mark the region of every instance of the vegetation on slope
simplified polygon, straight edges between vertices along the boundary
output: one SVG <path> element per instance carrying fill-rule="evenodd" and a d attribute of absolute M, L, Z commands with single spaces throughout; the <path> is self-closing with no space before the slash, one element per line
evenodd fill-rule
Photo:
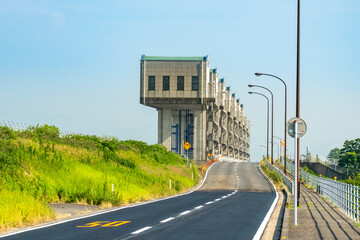
<path fill-rule="evenodd" d="M 127 141 L 120 141 L 114 138 L 103 139 L 96 136 L 77 135 L 61 137 L 56 127 L 44 125 L 30 128 L 25 131 L 14 131 L 6 127 L 0 127 L 0 230 L 46 221 L 54 218 L 54 212 L 48 207 L 47 203 L 61 202 L 94 204 L 99 205 L 120 205 L 174 194 L 185 191 L 197 183 L 199 177 L 198 172 L 192 165 L 191 169 L 182 157 L 167 151 L 164 147 L 157 145 L 150 146 L 145 143 L 131 140 Z M 170 191 L 169 187 L 169 179 L 173 184 Z M 115 189 L 112 193 L 112 183 Z"/>
<path fill-rule="evenodd" d="M 283 190 L 284 188 L 283 180 L 281 176 L 275 171 L 270 168 L 267 164 L 265 158 L 263 158 L 260 162 L 259 164 L 262 170 L 271 180 L 275 186 L 278 190 Z"/>

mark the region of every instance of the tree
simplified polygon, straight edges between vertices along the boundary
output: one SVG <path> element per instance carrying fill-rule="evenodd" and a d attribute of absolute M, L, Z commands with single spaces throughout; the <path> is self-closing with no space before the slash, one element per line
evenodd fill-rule
<path fill-rule="evenodd" d="M 357 160 L 357 156 L 355 152 L 351 152 L 349 153 L 345 153 L 341 158 L 339 162 L 340 167 L 341 166 L 345 166 L 355 168 L 358 164 Z"/>
<path fill-rule="evenodd" d="M 356 138 L 358 139 L 350 140 L 346 140 L 343 145 L 343 148 L 339 149 L 338 148 L 332 149 L 328 155 L 328 158 L 332 158 L 339 159 L 339 165 L 344 167 L 348 167 L 351 172 L 356 174 L 357 170 L 360 166 L 360 138 Z"/>
<path fill-rule="evenodd" d="M 328 155 L 328 158 L 335 159 L 340 159 L 341 155 L 341 149 L 337 148 L 333 148 L 335 149 L 332 149 Z"/>
<path fill-rule="evenodd" d="M 355 152 L 356 154 L 360 154 L 360 138 L 356 138 L 358 139 L 350 140 L 351 141 L 347 140 L 346 140 L 344 144 L 342 149 L 341 150 L 342 153 L 346 153 Z"/>

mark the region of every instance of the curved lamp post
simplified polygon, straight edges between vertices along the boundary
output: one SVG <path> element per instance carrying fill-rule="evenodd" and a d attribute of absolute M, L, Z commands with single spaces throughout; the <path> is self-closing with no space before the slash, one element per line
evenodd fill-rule
<path fill-rule="evenodd" d="M 287 120 L 287 86 L 285 82 L 280 78 L 276 76 L 271 74 L 261 73 L 255 73 L 256 76 L 269 76 L 275 78 L 279 80 L 284 84 L 285 90 L 285 108 L 284 112 L 285 117 L 284 124 L 284 142 L 285 140 L 284 147 L 284 173 L 285 175 L 287 171 L 286 168 L 286 156 L 287 138 L 286 128 Z"/>
<path fill-rule="evenodd" d="M 278 157 L 280 160 L 280 145 L 278 143 L 274 142 L 272 143 L 275 144 L 278 146 Z"/>
<path fill-rule="evenodd" d="M 271 139 L 273 139 L 273 101 L 274 103 L 273 99 L 273 95 L 272 91 L 271 91 L 267 88 L 262 86 L 256 85 L 248 85 L 248 87 L 257 87 L 262 88 L 268 91 L 271 95 L 271 103 L 272 107 L 271 122 Z M 271 141 L 271 164 L 273 164 L 273 144 L 272 142 L 274 141 Z"/>
<path fill-rule="evenodd" d="M 274 136 L 272 137 L 279 139 L 279 145 L 280 143 L 279 148 L 279 154 L 281 152 L 280 149 L 280 147 L 282 139 L 280 137 Z M 281 156 L 281 153 L 280 155 L 279 159 Z M 282 159 L 280 159 L 280 160 L 281 160 Z"/>
<path fill-rule="evenodd" d="M 267 160 L 269 160 L 269 145 L 268 147 L 269 139 L 269 101 L 268 97 L 267 97 L 263 94 L 256 92 L 247 92 L 250 94 L 257 94 L 262 96 L 266 98 L 267 102 Z M 271 162 L 272 164 L 272 160 L 271 158 Z"/>

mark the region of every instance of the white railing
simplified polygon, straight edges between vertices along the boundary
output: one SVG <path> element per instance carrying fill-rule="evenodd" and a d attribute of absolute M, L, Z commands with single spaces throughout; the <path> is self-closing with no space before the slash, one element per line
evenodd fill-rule
<path fill-rule="evenodd" d="M 286 176 L 282 171 L 275 167 L 266 160 L 267 165 L 273 170 L 277 172 L 282 178 L 283 180 L 283 182 L 288 188 L 292 195 L 293 193 L 294 195 L 294 186 L 293 181 Z"/>
<path fill-rule="evenodd" d="M 360 187 L 330 179 L 315 176 L 309 173 L 302 169 L 300 169 L 300 176 L 305 182 L 307 184 L 314 187 L 314 190 L 322 195 L 327 198 L 343 211 L 347 215 L 357 222 L 359 222 L 360 196 Z M 294 176 L 294 164 L 290 162 L 287 162 L 287 168 Z"/>

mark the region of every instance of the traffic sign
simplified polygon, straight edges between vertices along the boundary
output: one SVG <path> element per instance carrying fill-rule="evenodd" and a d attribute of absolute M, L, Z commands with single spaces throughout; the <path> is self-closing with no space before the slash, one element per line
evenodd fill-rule
<path fill-rule="evenodd" d="M 221 144 L 219 142 L 218 147 L 221 147 Z"/>
<path fill-rule="evenodd" d="M 187 142 L 183 145 L 184 149 L 188 150 L 191 146 L 191 144 Z"/>
<path fill-rule="evenodd" d="M 307 126 L 304 120 L 300 118 L 294 117 L 295 118 L 291 118 L 287 123 L 287 127 L 286 125 L 287 132 L 290 136 L 294 138 L 295 136 L 295 124 L 293 123 L 297 122 L 297 138 L 301 138 L 305 134 L 307 130 Z"/>

